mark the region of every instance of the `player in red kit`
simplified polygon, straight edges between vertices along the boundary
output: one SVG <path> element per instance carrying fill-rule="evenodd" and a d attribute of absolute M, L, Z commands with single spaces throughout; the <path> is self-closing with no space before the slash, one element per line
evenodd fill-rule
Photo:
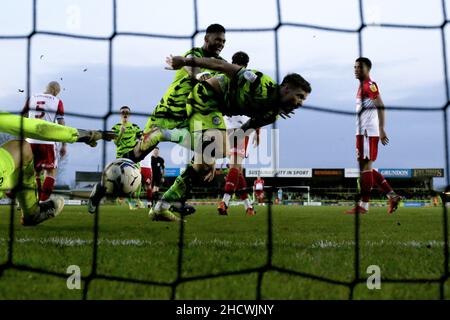
<path fill-rule="evenodd" d="M 367 58 L 361 57 L 355 60 L 354 70 L 356 79 L 360 80 L 360 85 L 358 90 L 356 104 L 357 119 L 356 124 L 356 144 L 357 156 L 360 168 L 360 180 L 361 200 L 358 205 L 345 213 L 352 214 L 357 212 L 362 213 L 368 213 L 369 207 L 370 193 L 374 185 L 378 187 L 380 191 L 386 194 L 389 200 L 388 205 L 388 213 L 393 213 L 398 207 L 401 197 L 396 194 L 382 175 L 377 171 L 372 168 L 372 164 L 377 158 L 379 140 L 384 145 L 388 144 L 389 140 L 385 131 L 385 116 L 384 105 L 377 84 L 370 77 L 370 71 L 372 67 L 372 62 Z"/>
<path fill-rule="evenodd" d="M 230 161 L 230 169 L 225 180 L 224 195 L 222 200 L 218 206 L 218 211 L 220 215 L 227 215 L 229 203 L 233 193 L 238 194 L 245 207 L 247 217 L 248 216 L 254 216 L 256 212 L 253 207 L 252 203 L 248 197 L 246 180 L 243 174 L 243 163 L 247 153 L 247 148 L 249 140 L 249 136 L 238 131 L 242 125 L 247 122 L 250 118 L 244 115 L 237 115 L 235 116 L 224 116 L 227 129 L 227 138 L 229 139 L 230 147 L 228 156 Z M 244 67 L 242 68 L 247 68 L 249 61 L 249 57 L 245 52 L 239 51 L 232 56 L 232 63 Z M 253 143 L 255 147 L 259 144 L 259 129 L 257 129 L 253 139 Z"/>
<path fill-rule="evenodd" d="M 43 141 L 29 138 L 25 140 L 30 143 L 34 158 L 34 163 L 36 174 L 36 178 L 40 201 L 44 201 L 48 200 L 53 191 L 55 183 L 58 160 L 56 152 L 56 143 L 51 141 Z M 30 97 L 27 101 L 23 110 L 23 115 L 30 118 L 38 119 L 65 125 L 64 116 L 64 109 L 62 101 L 57 97 L 61 90 L 58 82 L 53 81 L 47 84 L 46 91 L 42 94 L 37 94 Z M 64 142 L 59 151 L 59 155 L 62 159 L 67 153 L 66 145 Z M 42 171 L 45 174 L 43 183 L 40 178 Z"/>
<path fill-rule="evenodd" d="M 145 159 L 140 162 L 141 168 L 142 181 L 142 185 L 144 188 L 146 192 L 147 206 L 151 207 L 153 200 L 152 176 L 152 174 L 151 161 L 149 156 L 148 155 Z"/>
<path fill-rule="evenodd" d="M 264 180 L 258 175 L 256 180 L 254 182 L 254 189 L 255 197 L 258 201 L 259 204 L 262 204 L 264 201 Z"/>

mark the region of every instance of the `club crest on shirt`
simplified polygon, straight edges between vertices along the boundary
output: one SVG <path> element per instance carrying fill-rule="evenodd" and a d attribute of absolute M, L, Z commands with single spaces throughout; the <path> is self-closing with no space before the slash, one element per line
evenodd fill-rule
<path fill-rule="evenodd" d="M 377 93 L 377 88 L 375 84 L 373 82 L 369 87 L 371 91 L 375 93 L 376 91 Z"/>
<path fill-rule="evenodd" d="M 214 125 L 218 125 L 222 122 L 221 121 L 220 117 L 216 116 L 214 117 L 213 117 L 212 121 Z"/>

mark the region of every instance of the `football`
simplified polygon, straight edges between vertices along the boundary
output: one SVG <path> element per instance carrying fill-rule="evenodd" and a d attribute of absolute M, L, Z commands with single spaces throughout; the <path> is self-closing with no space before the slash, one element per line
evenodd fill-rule
<path fill-rule="evenodd" d="M 111 195 L 120 196 L 128 196 L 136 191 L 140 188 L 141 184 L 141 175 L 139 166 L 131 160 L 123 158 L 121 158 L 113 161 L 106 166 L 102 176 L 103 184 L 106 189 L 106 193 Z"/>

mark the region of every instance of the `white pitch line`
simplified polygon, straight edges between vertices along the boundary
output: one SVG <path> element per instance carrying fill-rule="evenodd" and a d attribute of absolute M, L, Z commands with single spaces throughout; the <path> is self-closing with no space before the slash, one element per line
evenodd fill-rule
<path fill-rule="evenodd" d="M 200 240 L 196 238 L 185 242 L 185 247 L 211 247 L 230 248 L 234 249 L 239 248 L 264 248 L 268 245 L 264 239 L 260 239 L 253 241 L 242 241 L 215 239 L 209 240 Z M 30 244 L 53 245 L 65 247 L 73 247 L 90 246 L 93 244 L 93 240 L 77 238 L 58 237 L 42 238 L 25 238 L 15 238 L 13 242 L 21 244 Z M 302 249 L 327 249 L 350 248 L 355 246 L 355 242 L 350 240 L 332 241 L 334 240 L 318 240 L 311 243 L 293 242 L 285 240 L 279 241 L 274 240 L 274 247 L 284 246 Z M 404 241 L 379 240 L 375 241 L 371 240 L 360 240 L 360 247 L 384 247 L 388 246 L 393 247 L 413 248 L 436 247 L 443 247 L 444 242 L 435 240 L 423 241 L 416 240 Z M 163 241 L 155 241 L 139 239 L 98 239 L 98 246 L 127 247 L 139 247 L 156 246 L 160 247 L 168 244 Z M 9 242 L 7 238 L 0 238 L 0 244 Z"/>

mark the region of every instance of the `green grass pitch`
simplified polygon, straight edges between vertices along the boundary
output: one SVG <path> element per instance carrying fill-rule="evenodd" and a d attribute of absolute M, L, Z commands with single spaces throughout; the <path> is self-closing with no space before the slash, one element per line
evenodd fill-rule
<path fill-rule="evenodd" d="M 400 208 L 394 215 L 388 215 L 385 208 L 373 207 L 369 214 L 360 217 L 360 277 L 365 278 L 371 275 L 366 272 L 368 265 L 380 266 L 382 279 L 437 279 L 444 273 L 443 208 Z M 343 214 L 345 207 L 319 207 L 275 206 L 273 210 L 273 265 L 280 268 L 337 281 L 350 282 L 354 279 L 354 217 Z M 177 279 L 179 224 L 149 221 L 146 208 L 130 212 L 126 206 L 102 206 L 99 219 L 100 223 L 97 274 L 117 277 L 169 283 Z M 267 263 L 268 207 L 257 207 L 257 216 L 247 218 L 242 207 L 230 207 L 229 216 L 218 216 L 214 206 L 199 206 L 195 214 L 186 218 L 181 277 L 186 278 L 198 277 L 261 267 Z M 83 277 L 91 273 L 94 216 L 88 214 L 85 207 L 67 205 L 62 214 L 57 218 L 32 228 L 19 226 L 19 213 L 15 217 L 13 263 L 65 274 L 69 265 L 79 265 Z M 0 299 L 81 299 L 83 290 L 68 290 L 65 278 L 8 268 L 0 275 Z M 348 299 L 350 290 L 348 286 L 329 283 L 271 270 L 264 273 L 261 285 L 261 298 L 266 299 Z M 176 289 L 176 299 L 256 299 L 258 272 L 251 273 L 181 282 Z M 88 286 L 88 299 L 171 299 L 171 286 L 159 286 L 95 279 Z M 381 290 L 369 290 L 365 283 L 357 284 L 353 299 L 439 299 L 440 283 L 385 283 L 381 280 Z M 9 206 L 0 206 L 0 264 L 7 262 L 9 225 Z M 444 287 L 445 298 L 450 298 L 450 286 L 448 281 Z"/>

